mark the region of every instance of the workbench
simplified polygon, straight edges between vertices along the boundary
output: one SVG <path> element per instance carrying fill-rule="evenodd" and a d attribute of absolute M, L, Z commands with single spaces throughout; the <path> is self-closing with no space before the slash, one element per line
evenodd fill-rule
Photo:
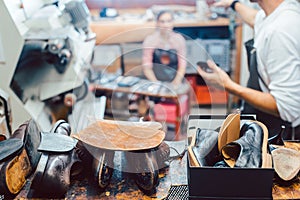
<path fill-rule="evenodd" d="M 87 172 L 83 175 L 71 181 L 70 189 L 68 191 L 65 196 L 66 199 L 104 199 L 108 200 L 121 199 L 129 199 L 133 200 L 138 199 L 179 199 L 181 200 L 188 199 L 187 172 L 187 153 L 181 158 L 177 158 L 169 163 L 169 167 L 160 170 L 160 181 L 156 193 L 151 196 L 147 196 L 140 191 L 134 181 L 129 174 L 122 172 L 122 152 L 117 152 L 114 160 L 115 164 L 115 167 L 112 179 L 109 186 L 103 191 L 101 191 L 94 181 L 90 177 Z M 299 175 L 291 181 L 287 182 L 274 181 L 273 192 L 273 199 L 300 199 L 300 177 Z M 181 141 L 167 142 L 173 149 L 171 149 L 171 156 L 175 156 L 183 152 L 186 147 L 186 140 Z M 16 196 L 16 199 L 28 198 L 29 189 L 31 181 L 31 177 L 30 177 L 22 191 Z M 170 189 L 177 186 L 181 186 L 181 192 L 179 196 L 173 195 L 177 193 L 172 191 L 173 197 L 170 196 Z M 285 144 L 291 148 L 296 149 L 300 152 L 300 143 L 289 142 Z M 175 148 L 178 152 L 174 151 Z M 183 187 L 185 191 L 182 191 Z"/>

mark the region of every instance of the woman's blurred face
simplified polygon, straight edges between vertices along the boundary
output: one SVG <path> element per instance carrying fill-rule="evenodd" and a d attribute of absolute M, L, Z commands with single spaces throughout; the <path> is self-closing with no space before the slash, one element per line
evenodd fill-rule
<path fill-rule="evenodd" d="M 163 13 L 159 18 L 157 21 L 157 27 L 162 30 L 159 30 L 163 32 L 170 31 L 173 29 L 173 18 L 171 13 Z"/>

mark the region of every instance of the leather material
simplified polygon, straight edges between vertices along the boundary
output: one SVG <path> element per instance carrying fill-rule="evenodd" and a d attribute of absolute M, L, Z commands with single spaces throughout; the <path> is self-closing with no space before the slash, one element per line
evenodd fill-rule
<path fill-rule="evenodd" d="M 38 160 L 40 159 L 41 153 L 37 151 L 38 146 L 40 142 L 40 132 L 38 127 L 34 120 L 31 119 L 25 122 L 18 127 L 14 132 L 10 138 L 6 140 L 0 142 L 4 145 L 1 151 L 1 157 L 3 158 L 0 162 L 0 191 L 8 197 L 9 196 L 17 194 L 22 188 L 25 184 L 27 179 L 35 169 L 37 166 Z"/>
<path fill-rule="evenodd" d="M 71 136 L 85 143 L 90 145 L 101 149 L 112 150 L 129 151 L 150 149 L 159 146 L 165 137 L 165 132 L 159 129 L 162 125 L 156 125 L 160 122 L 133 122 L 127 121 L 105 120 L 98 120 L 91 124 L 77 134 L 72 134 Z"/>
<path fill-rule="evenodd" d="M 219 151 L 221 150 L 223 146 L 239 138 L 240 136 L 240 114 L 231 113 L 233 114 L 229 114 L 223 122 L 219 132 L 218 143 L 218 147 Z"/>
<path fill-rule="evenodd" d="M 218 132 L 214 131 L 215 130 L 202 129 L 198 128 L 196 134 L 196 138 L 195 145 L 192 149 L 195 156 L 200 166 L 212 166 L 217 162 L 221 160 L 221 159 L 218 148 Z"/>
<path fill-rule="evenodd" d="M 225 168 L 228 168 L 229 167 L 226 163 L 225 161 L 221 161 L 217 162 L 214 166 L 214 167 L 218 167 L 223 168 L 221 167 Z"/>
<path fill-rule="evenodd" d="M 5 140 L 0 142 L 0 162 L 1 162 L 8 158 L 12 156 L 16 156 L 22 149 L 24 145 L 22 140 L 17 138 L 10 138 L 12 139 Z"/>
<path fill-rule="evenodd" d="M 68 189 L 70 184 L 70 177 L 73 170 L 81 170 L 79 165 L 80 161 L 73 147 L 72 149 L 66 152 L 61 152 L 43 151 L 42 155 L 32 181 L 31 188 L 33 191 L 33 197 L 42 197 L 61 198 L 65 193 Z M 71 129 L 68 123 L 60 120 L 54 126 L 50 133 L 46 133 L 55 136 L 59 136 L 56 138 L 60 138 L 60 136 L 69 137 Z M 54 143 L 53 145 L 64 145 L 64 143 L 58 143 L 54 140 L 50 140 Z M 65 147 L 56 147 L 59 149 L 63 149 Z M 46 144 L 50 146 L 52 144 Z M 58 131 L 60 132 L 53 132 Z"/>
<path fill-rule="evenodd" d="M 159 183 L 159 172 L 157 162 L 156 154 L 153 148 L 148 150 L 136 151 L 130 151 L 125 153 L 125 157 L 127 162 L 129 172 L 132 174 L 135 181 L 137 185 L 141 191 L 148 195 L 151 195 L 156 192 L 156 188 Z"/>
<path fill-rule="evenodd" d="M 92 167 L 93 177 L 96 182 L 101 189 L 105 189 L 109 184 L 113 173 L 114 165 L 113 158 L 114 160 L 114 151 L 105 150 L 93 147 L 92 146 L 93 150 L 89 149 L 92 154 L 94 158 L 92 163 Z"/>
<path fill-rule="evenodd" d="M 77 140 L 66 135 L 61 134 L 57 134 L 45 133 L 42 132 L 41 135 L 41 142 L 38 148 L 39 151 L 57 152 L 62 152 L 62 153 L 70 151 L 76 146 Z"/>
<path fill-rule="evenodd" d="M 158 166 L 159 169 L 164 168 L 168 166 L 169 165 L 165 163 L 168 161 L 169 161 L 170 157 L 170 149 L 169 145 L 165 142 L 162 142 L 158 147 L 154 149 L 154 150 L 156 154 L 156 158 Z"/>
<path fill-rule="evenodd" d="M 53 133 L 58 133 L 58 134 L 70 136 L 71 130 L 71 128 L 69 124 L 64 120 L 58 120 L 54 125 L 51 131 Z"/>
<path fill-rule="evenodd" d="M 268 141 L 269 144 L 282 146 L 284 145 L 283 136 L 285 132 L 285 126 L 281 126 L 281 128 L 280 132 L 276 135 L 272 137 L 269 138 Z"/>
<path fill-rule="evenodd" d="M 282 147 L 283 148 L 278 148 L 272 151 L 273 162 L 274 164 L 274 169 L 277 174 L 281 179 L 285 181 L 289 181 L 296 177 L 300 170 L 300 152 L 296 150 Z"/>
<path fill-rule="evenodd" d="M 224 146 L 221 151 L 223 157 L 226 163 L 231 167 L 239 167 L 258 168 L 262 166 L 262 151 L 263 139 L 264 135 L 263 130 L 261 126 L 254 122 L 246 122 L 241 129 L 241 138 Z"/>
<path fill-rule="evenodd" d="M 57 155 L 53 154 L 46 158 L 46 162 L 43 163 L 45 167 L 43 171 L 37 171 L 31 186 L 31 189 L 34 189 L 36 197 L 61 198 L 65 193 L 68 189 L 70 184 L 70 179 L 72 168 L 76 162 L 80 162 L 74 150 L 66 153 L 61 153 Z M 38 177 L 40 177 L 39 179 L 38 181 Z M 38 175 L 36 174 L 41 173 Z"/>

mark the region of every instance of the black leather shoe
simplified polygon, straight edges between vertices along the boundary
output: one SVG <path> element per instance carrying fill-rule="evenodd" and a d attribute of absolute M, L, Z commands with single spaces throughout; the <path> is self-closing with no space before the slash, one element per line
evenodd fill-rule
<path fill-rule="evenodd" d="M 242 126 L 240 133 L 241 137 L 237 140 L 226 145 L 221 149 L 221 153 L 224 160 L 230 167 L 240 167 L 257 168 L 261 167 L 266 168 L 271 168 L 272 166 L 271 156 L 268 152 L 268 131 L 265 125 L 257 121 L 253 121 L 247 122 Z"/>
<path fill-rule="evenodd" d="M 37 149 L 40 143 L 40 132 L 38 127 L 34 120 L 29 120 L 20 125 L 17 130 L 15 130 L 11 137 L 8 139 L 0 142 L 0 188 L 1 194 L 11 196 L 17 194 L 22 189 L 26 182 L 27 177 L 34 171 L 40 158 L 41 154 Z"/>
<path fill-rule="evenodd" d="M 212 166 L 219 161 L 223 160 L 222 159 L 218 150 L 218 132 L 214 131 L 215 130 L 202 129 L 198 128 L 196 134 L 196 140 L 194 145 L 192 148 L 195 158 L 200 166 Z"/>
<path fill-rule="evenodd" d="M 196 132 L 195 141 L 192 141 L 192 145 L 191 143 L 193 153 L 189 154 L 191 158 L 193 163 L 197 166 L 214 166 L 218 162 L 222 160 L 222 158 L 219 153 L 223 146 L 239 138 L 240 136 L 240 114 L 229 114 L 223 122 L 218 132 L 215 130 L 202 129 L 198 128 Z"/>
<path fill-rule="evenodd" d="M 61 198 L 69 188 L 72 172 L 79 170 L 80 166 L 80 161 L 76 153 L 74 148 L 77 142 L 73 138 L 69 137 L 71 129 L 68 123 L 63 120 L 58 120 L 55 124 L 50 133 L 42 133 L 41 143 L 39 149 L 42 153 L 41 157 L 34 175 L 31 186 L 31 193 L 32 197 Z"/>
<path fill-rule="evenodd" d="M 226 163 L 225 161 L 221 161 L 217 162 L 214 166 L 215 167 L 224 168 L 228 168 L 229 167 Z"/>
<path fill-rule="evenodd" d="M 159 170 L 160 169 L 162 169 L 169 166 L 168 165 L 166 162 L 169 161 L 170 157 L 170 149 L 169 145 L 165 142 L 162 142 L 158 147 L 154 149 L 155 153 L 156 153 L 156 157 Z"/>
<path fill-rule="evenodd" d="M 156 191 L 156 187 L 158 186 L 159 182 L 159 173 L 156 155 L 156 153 L 154 149 L 147 149 L 149 150 L 145 150 L 129 151 L 125 152 L 125 157 L 127 164 L 128 169 L 127 167 L 128 172 L 132 175 L 132 177 L 139 188 L 142 192 L 149 196 L 155 193 Z"/>

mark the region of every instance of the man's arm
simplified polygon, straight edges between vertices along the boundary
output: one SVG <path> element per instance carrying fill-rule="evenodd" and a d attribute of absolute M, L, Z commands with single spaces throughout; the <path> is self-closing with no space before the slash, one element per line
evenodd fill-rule
<path fill-rule="evenodd" d="M 233 82 L 229 85 L 225 85 L 225 89 L 229 92 L 236 95 L 237 96 L 244 100 L 257 109 L 275 116 L 280 117 L 275 98 L 269 93 L 265 93 L 260 91 L 245 87 L 242 86 L 234 82 Z"/>
<path fill-rule="evenodd" d="M 234 9 L 241 17 L 243 21 L 253 28 L 254 27 L 255 17 L 258 11 L 258 10 L 252 8 L 245 5 L 240 2 L 238 2 L 234 4 Z M 223 7 L 227 8 L 231 6 L 234 1 L 235 0 L 222 0 L 220 1 L 213 4 L 213 5 L 217 7 Z"/>
<path fill-rule="evenodd" d="M 256 90 L 242 86 L 231 80 L 227 73 L 222 70 L 221 68 L 217 67 L 215 63 L 213 61 L 209 61 L 207 62 L 212 71 L 212 73 L 207 73 L 203 71 L 200 67 L 197 68 L 200 75 L 202 77 L 206 80 L 207 83 L 216 87 L 224 89 L 229 92 L 243 99 L 251 105 L 259 110 L 266 112 L 275 116 L 279 116 L 279 112 L 277 106 L 275 98 L 269 93 L 266 93 Z"/>

